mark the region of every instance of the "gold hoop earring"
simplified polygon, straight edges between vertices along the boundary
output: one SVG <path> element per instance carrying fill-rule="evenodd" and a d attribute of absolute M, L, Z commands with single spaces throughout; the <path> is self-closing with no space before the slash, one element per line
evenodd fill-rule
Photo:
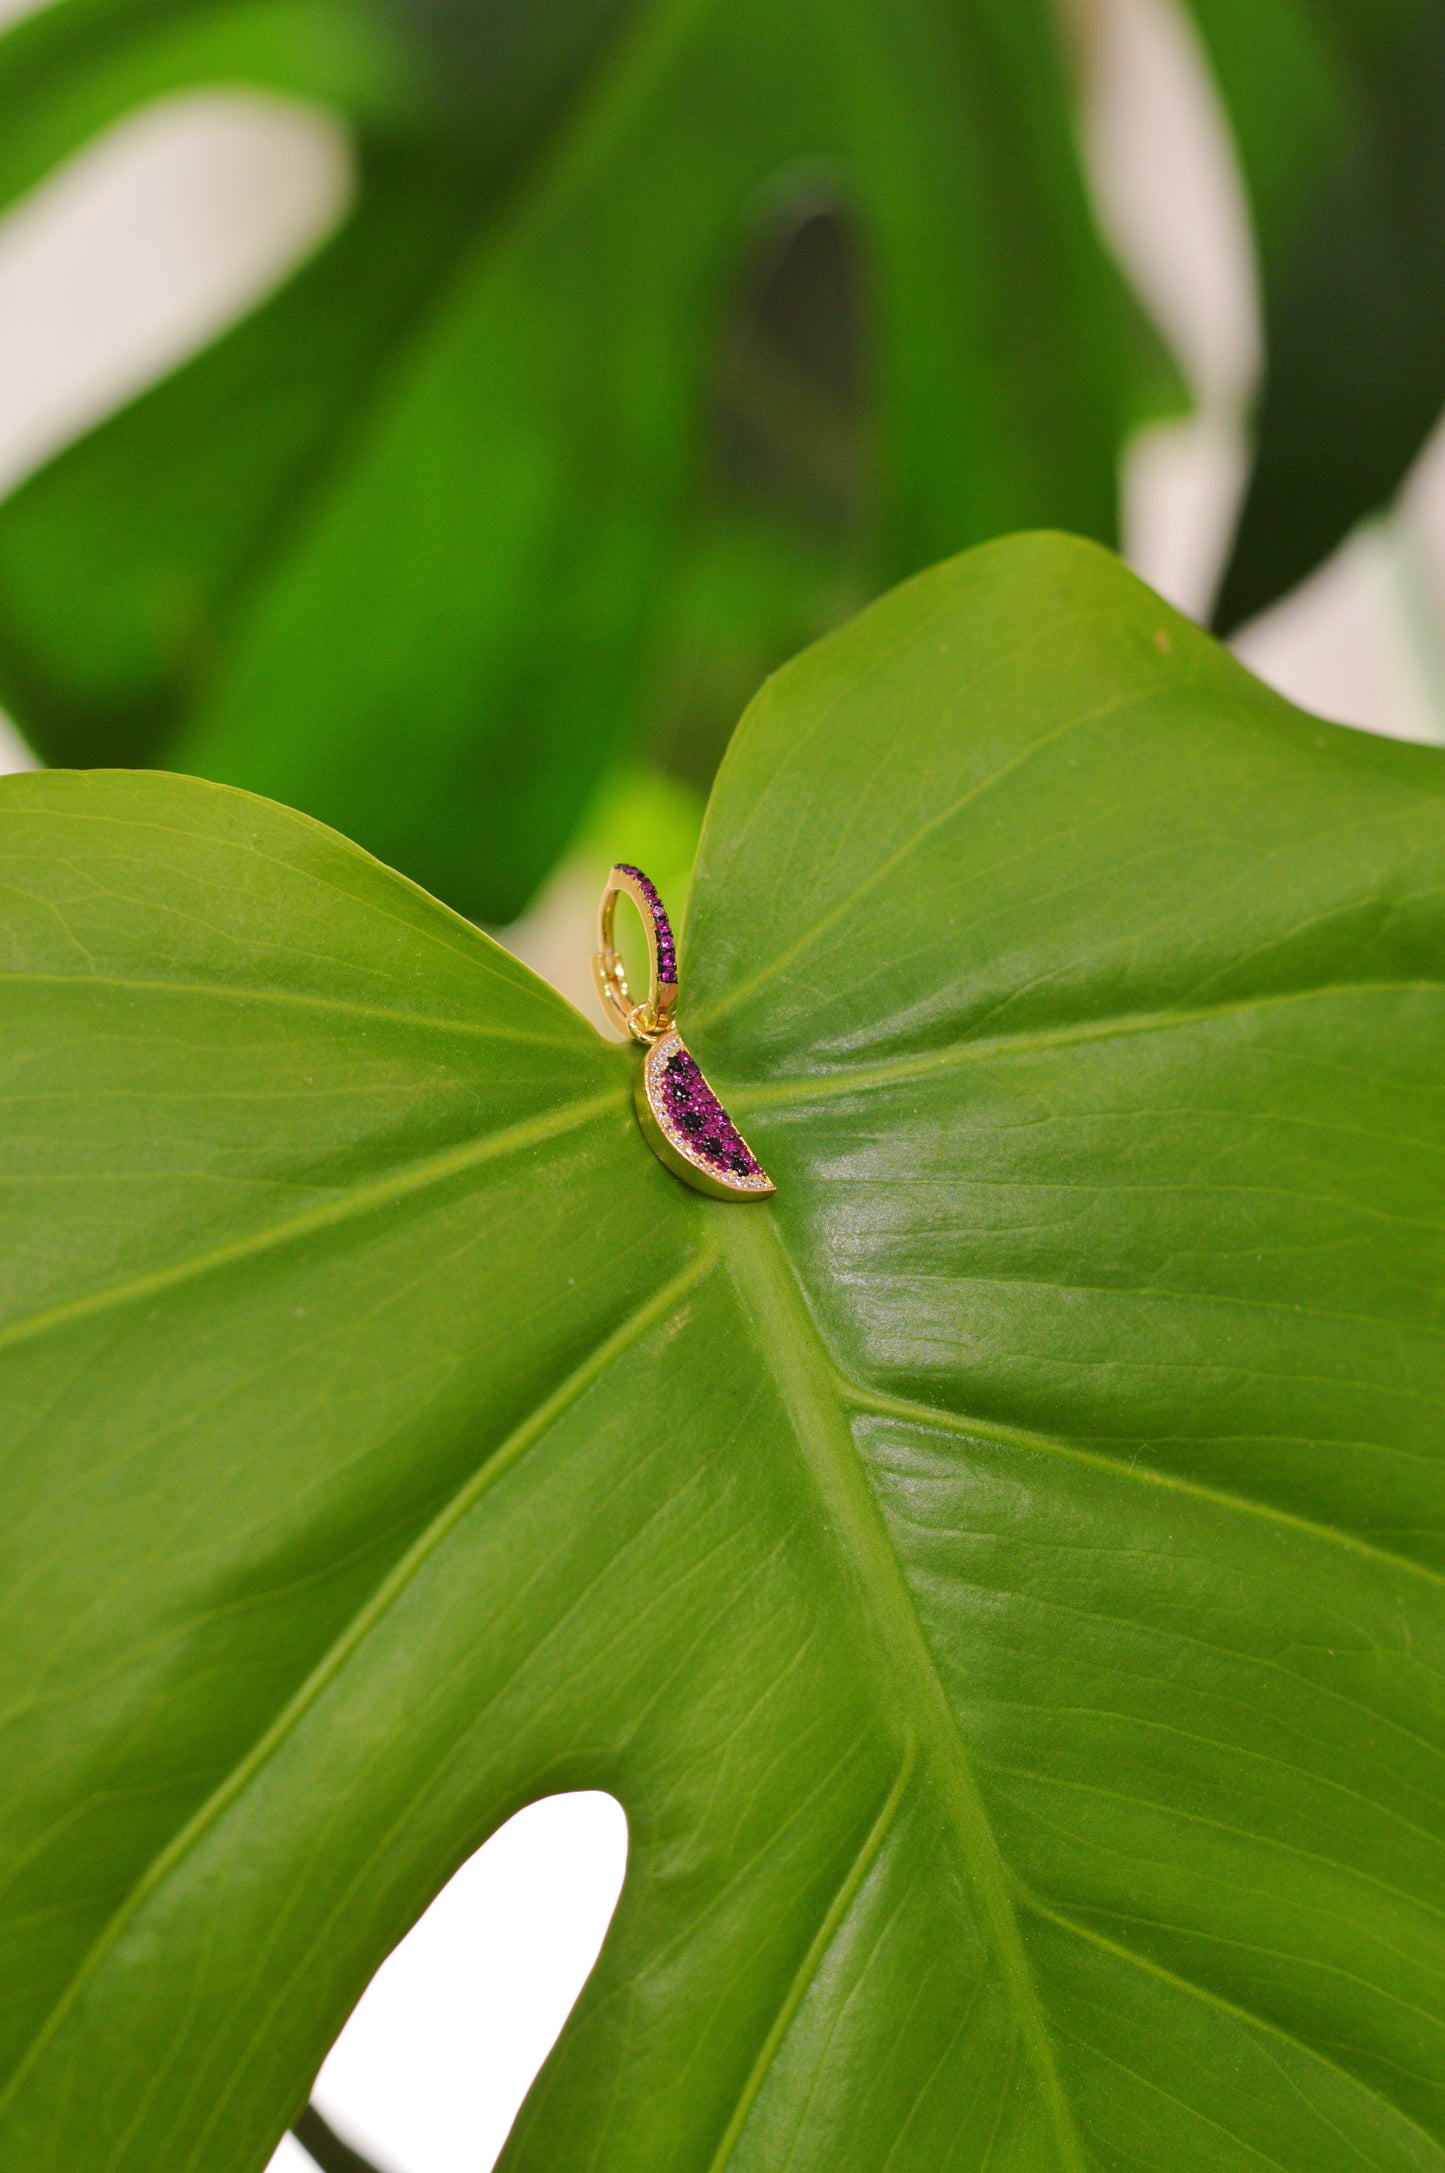
<path fill-rule="evenodd" d="M 592 959 L 594 979 L 604 1007 L 619 1028 L 646 1048 L 633 1088 L 640 1128 L 658 1159 L 680 1181 L 713 1198 L 735 1200 L 760 1198 L 775 1190 L 671 1022 L 678 994 L 676 947 L 671 925 L 656 888 L 638 867 L 618 863 L 611 868 L 599 907 L 598 948 Z M 615 941 L 615 912 L 619 897 L 630 897 L 643 922 L 649 949 L 649 987 L 645 1000 L 635 1001 Z"/>

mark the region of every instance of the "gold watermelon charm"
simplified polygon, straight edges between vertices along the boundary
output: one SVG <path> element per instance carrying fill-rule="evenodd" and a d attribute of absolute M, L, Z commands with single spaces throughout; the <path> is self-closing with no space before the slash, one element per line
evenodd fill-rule
<path fill-rule="evenodd" d="M 675 1030 L 670 1030 L 650 1045 L 636 1079 L 634 1096 L 642 1129 L 658 1158 L 682 1181 L 714 1197 L 733 1199 L 762 1196 L 775 1190 Z"/>

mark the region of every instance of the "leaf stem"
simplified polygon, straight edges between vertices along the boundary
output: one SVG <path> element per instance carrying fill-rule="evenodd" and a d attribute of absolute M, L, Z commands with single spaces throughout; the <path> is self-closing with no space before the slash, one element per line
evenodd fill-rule
<path fill-rule="evenodd" d="M 323 2173 L 379 2173 L 379 2169 L 367 2158 L 339 2137 L 313 2104 L 309 2103 L 292 2128 L 291 2133 Z"/>

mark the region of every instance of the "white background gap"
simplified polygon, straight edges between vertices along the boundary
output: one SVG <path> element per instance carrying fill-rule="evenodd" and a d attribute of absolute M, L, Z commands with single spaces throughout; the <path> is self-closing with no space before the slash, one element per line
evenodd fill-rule
<path fill-rule="evenodd" d="M 381 2173 L 488 2173 L 524 2098 L 593 1967 L 622 1886 L 627 1852 L 626 1815 L 610 1794 L 585 1791 L 548 1797 L 519 1812 L 465 1863 L 375 1975 L 320 2072 L 312 2100 L 337 2133 L 372 2159 Z M 316 2173 L 308 2154 L 288 2138 L 267 2173 Z"/>

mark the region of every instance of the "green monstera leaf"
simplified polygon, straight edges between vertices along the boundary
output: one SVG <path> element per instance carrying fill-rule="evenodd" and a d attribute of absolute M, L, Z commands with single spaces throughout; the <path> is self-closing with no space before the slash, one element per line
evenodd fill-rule
<path fill-rule="evenodd" d="M 1218 605 L 1218 622 L 1228 630 L 1273 601 L 1326 557 L 1358 521 L 1387 504 L 1445 406 L 1445 8 L 1433 0 L 1189 0 L 1230 113 L 1254 220 L 1265 318 L 1266 374 L 1257 421 L 1258 455 Z"/>
<path fill-rule="evenodd" d="M 372 5 L 366 0 L 61 0 L 0 43 L 0 202 L 29 185 L 109 120 L 185 88 L 241 85 L 308 100 L 344 117 L 356 135 L 361 181 L 356 215 L 302 273 L 235 331 L 33 477 L 0 513 L 0 694 L 49 761 L 155 763 L 263 791 L 332 821 L 481 920 L 518 913 L 574 829 L 594 783 L 646 711 L 649 685 L 720 601 L 724 673 L 781 662 L 788 628 L 965 544 L 1040 520 L 1112 536 L 1117 448 L 1141 397 L 1137 318 L 1089 223 L 1050 0 L 864 0 L 864 4 L 571 0 L 563 7 Z M 866 323 L 866 411 L 782 325 L 740 364 L 727 310 L 750 253 L 820 204 L 846 210 Z M 710 467 L 703 420 L 718 400 L 732 426 L 755 422 L 806 471 L 811 438 L 843 437 L 844 507 L 797 508 L 817 479 L 805 473 L 771 525 L 752 504 L 696 507 Z"/>
<path fill-rule="evenodd" d="M 582 1784 L 614 1790 L 631 1822 L 628 1881 L 599 1963 L 507 2146 L 511 2170 L 1001 2173 L 1438 2173 L 1445 2164 L 1445 1243 L 1444 756 L 1323 725 L 1289 708 L 1094 547 L 1047 536 L 990 546 L 908 584 L 769 683 L 739 730 L 711 800 L 687 924 L 681 1024 L 778 1183 L 766 1204 L 714 1204 L 681 1188 L 647 1150 L 629 1101 L 633 1060 L 443 906 L 311 821 L 232 791 L 165 776 L 37 774 L 0 786 L 4 948 L 3 1851 L 0 2162 L 6 2173 L 256 2173 L 375 1966 L 470 1850 L 529 1798 Z"/>

